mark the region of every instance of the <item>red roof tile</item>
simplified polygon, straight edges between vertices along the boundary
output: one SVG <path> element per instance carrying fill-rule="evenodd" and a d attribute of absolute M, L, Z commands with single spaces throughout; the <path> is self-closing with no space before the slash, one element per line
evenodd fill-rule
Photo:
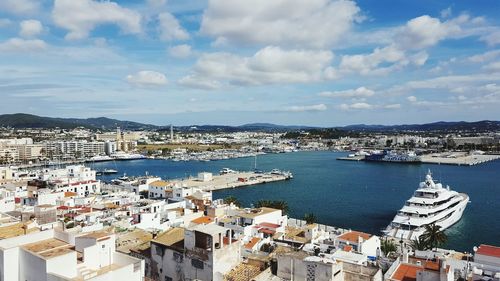
<path fill-rule="evenodd" d="M 500 247 L 493 246 L 489 245 L 481 244 L 476 252 L 476 254 L 495 257 L 500 258 Z"/>
<path fill-rule="evenodd" d="M 245 243 L 245 248 L 250 249 L 251 249 L 262 239 L 254 237 L 246 244 Z"/>

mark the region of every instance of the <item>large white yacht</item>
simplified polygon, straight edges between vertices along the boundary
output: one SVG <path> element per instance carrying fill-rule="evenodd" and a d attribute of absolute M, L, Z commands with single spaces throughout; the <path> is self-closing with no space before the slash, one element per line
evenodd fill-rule
<path fill-rule="evenodd" d="M 447 228 L 459 221 L 464 211 L 469 200 L 469 195 L 450 190 L 449 186 L 443 187 L 441 183 L 435 183 L 429 170 L 424 182 L 421 182 L 419 187 L 412 196 L 398 212 L 389 226 L 383 232 L 387 235 L 399 239 L 410 240 L 418 238 L 425 230 L 425 225 L 434 224 L 441 226 L 441 231 Z"/>

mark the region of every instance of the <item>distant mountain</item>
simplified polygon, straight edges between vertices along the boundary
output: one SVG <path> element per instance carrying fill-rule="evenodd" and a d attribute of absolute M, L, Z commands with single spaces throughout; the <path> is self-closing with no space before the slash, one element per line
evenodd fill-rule
<path fill-rule="evenodd" d="M 127 130 L 158 129 L 159 127 L 157 126 L 135 122 L 112 119 L 104 117 L 83 119 L 71 118 L 60 118 L 44 117 L 28 114 L 18 113 L 16 114 L 8 114 L 0 115 L 0 127 L 25 128 L 53 128 L 70 129 L 78 127 L 83 127 L 91 129 L 96 129 L 113 130 L 119 127 Z"/>
<path fill-rule="evenodd" d="M 316 127 L 304 126 L 290 125 L 292 126 L 284 125 L 279 125 L 267 123 L 252 123 L 238 126 L 216 125 L 201 125 L 179 126 L 175 126 L 175 130 L 178 131 L 186 132 L 190 131 L 195 132 L 230 132 L 249 131 L 256 132 L 260 131 L 265 132 L 282 132 L 312 129 Z M 164 128 L 161 130 L 167 131 L 170 129 L 168 128 Z"/>
<path fill-rule="evenodd" d="M 360 131 L 373 132 L 388 131 L 423 131 L 427 132 L 436 131 L 448 132 L 455 131 L 474 131 L 478 132 L 491 131 L 500 131 L 500 121 L 482 120 L 484 121 L 468 122 L 464 121 L 454 122 L 446 122 L 442 121 L 438 122 L 423 124 L 416 124 L 394 125 L 367 125 L 361 124 L 339 127 L 345 130 Z"/>
<path fill-rule="evenodd" d="M 462 121 L 456 122 L 446 122 L 442 121 L 433 123 L 421 124 L 389 125 L 372 125 L 358 124 L 341 127 L 333 127 L 327 128 L 321 127 L 290 125 L 279 125 L 268 123 L 251 123 L 238 126 L 216 125 L 203 125 L 175 126 L 175 131 L 188 132 L 227 132 L 250 131 L 280 132 L 305 131 L 312 131 L 322 129 L 339 129 L 344 131 L 361 132 L 397 132 L 401 131 L 440 132 L 467 131 L 483 132 L 488 131 L 500 131 L 500 121 L 495 121 L 483 120 L 485 121 L 469 122 Z M 151 130 L 168 131 L 170 126 L 158 126 L 129 121 L 125 121 L 103 117 L 82 119 L 74 118 L 60 118 L 44 117 L 28 114 L 17 113 L 0 115 L 0 127 L 27 128 L 54 128 L 69 129 L 79 127 L 83 127 L 91 129 L 115 130 L 117 126 L 126 130 Z"/>

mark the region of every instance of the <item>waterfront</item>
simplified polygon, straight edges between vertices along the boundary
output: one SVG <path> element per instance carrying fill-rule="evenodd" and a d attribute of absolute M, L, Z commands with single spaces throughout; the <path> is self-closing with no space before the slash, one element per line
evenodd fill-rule
<path fill-rule="evenodd" d="M 413 165 L 382 163 L 370 163 L 359 161 L 338 161 L 334 159 L 345 154 L 325 151 L 262 155 L 258 157 L 257 164 L 259 169 L 266 170 L 276 168 L 293 172 L 294 176 L 293 180 L 214 192 L 214 198 L 223 198 L 233 194 L 246 206 L 260 199 L 286 200 L 290 208 L 290 216 L 300 218 L 307 212 L 314 212 L 320 223 L 378 234 L 392 219 L 396 212 L 411 195 L 425 175 L 427 169 L 432 169 L 435 179 L 451 186 L 454 190 L 467 193 L 472 200 L 467 208 L 461 221 L 448 230 L 449 240 L 447 247 L 469 252 L 475 244 L 486 243 L 496 245 L 500 244 L 500 217 L 497 212 L 500 202 L 500 185 L 499 181 L 500 161 L 494 161 L 475 166 L 466 166 L 430 165 L 425 164 Z M 90 165 L 96 169 L 112 168 L 118 170 L 120 175 L 124 173 L 128 175 L 144 175 L 146 171 L 150 174 L 160 176 L 168 179 L 193 176 L 202 171 L 217 172 L 224 167 L 241 170 L 253 170 L 254 158 L 245 158 L 205 162 L 177 162 L 162 160 L 141 160 L 97 163 Z M 107 181 L 115 176 L 104 176 Z"/>

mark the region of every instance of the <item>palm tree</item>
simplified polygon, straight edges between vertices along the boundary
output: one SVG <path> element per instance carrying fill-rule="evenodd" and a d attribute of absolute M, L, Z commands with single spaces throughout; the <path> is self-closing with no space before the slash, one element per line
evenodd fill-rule
<path fill-rule="evenodd" d="M 425 230 L 421 237 L 428 245 L 429 249 L 437 249 L 437 247 L 447 242 L 447 236 L 442 230 L 441 232 L 441 227 L 433 223 L 434 224 L 425 225 Z"/>
<path fill-rule="evenodd" d="M 277 209 L 283 210 L 282 211 L 283 214 L 287 214 L 289 207 L 287 202 L 282 200 L 273 201 L 269 200 L 259 200 L 253 205 L 257 208 L 267 207 Z"/>
<path fill-rule="evenodd" d="M 421 251 L 429 249 L 429 245 L 426 240 L 425 240 L 420 237 L 415 239 L 414 239 L 410 241 L 410 246 L 414 251 L 418 250 L 422 250 Z"/>
<path fill-rule="evenodd" d="M 381 251 L 385 254 L 383 255 L 388 256 L 389 254 L 397 251 L 397 246 L 394 241 L 390 240 L 386 239 L 381 241 Z"/>
<path fill-rule="evenodd" d="M 306 222 L 306 224 L 313 224 L 315 223 L 317 219 L 315 215 L 313 214 L 315 213 L 307 213 L 304 215 L 304 219 Z"/>
<path fill-rule="evenodd" d="M 273 201 L 273 205 L 272 203 L 271 208 L 279 209 L 282 210 L 283 215 L 287 214 L 289 210 L 289 207 L 287 202 L 283 200 L 279 200 L 277 201 Z"/>
<path fill-rule="evenodd" d="M 225 203 L 230 205 L 231 203 L 238 207 L 241 207 L 241 203 L 236 197 L 232 196 L 227 196 L 229 197 L 224 198 L 224 201 Z"/>

